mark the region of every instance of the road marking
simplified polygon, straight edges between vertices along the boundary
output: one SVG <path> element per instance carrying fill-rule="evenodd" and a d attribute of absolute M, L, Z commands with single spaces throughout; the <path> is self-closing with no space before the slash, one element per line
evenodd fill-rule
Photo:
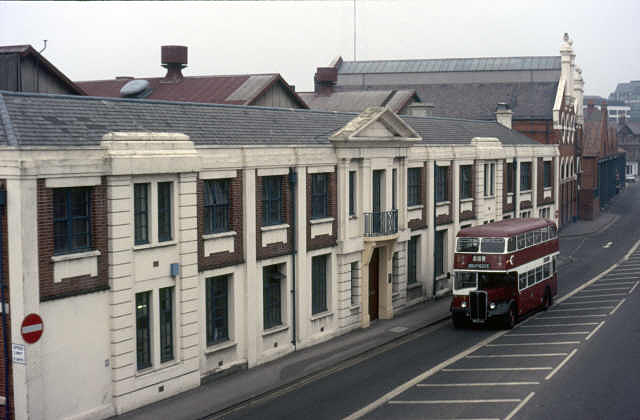
<path fill-rule="evenodd" d="M 610 311 L 609 315 L 613 315 L 622 304 L 624 303 L 625 299 L 622 299 L 619 304 L 615 306 L 611 312 Z"/>
<path fill-rule="evenodd" d="M 587 304 L 599 303 L 603 303 L 610 302 L 615 303 L 619 302 L 619 299 L 612 299 L 611 300 L 607 300 L 587 301 L 573 303 L 570 303 L 566 302 L 562 303 L 562 306 L 573 306 Z"/>
<path fill-rule="evenodd" d="M 585 341 L 588 341 L 600 328 L 604 325 L 605 321 L 602 321 L 585 339 Z"/>
<path fill-rule="evenodd" d="M 558 335 L 584 335 L 589 334 L 589 331 L 581 331 L 577 332 L 555 332 L 539 333 L 535 333 L 513 334 L 509 334 L 508 336 L 512 337 L 529 336 L 537 336 Z"/>
<path fill-rule="evenodd" d="M 596 307 L 581 308 L 567 309 L 555 308 L 551 311 L 556 312 L 567 312 L 584 311 L 593 310 L 606 309 L 610 309 L 614 306 L 598 306 Z"/>
<path fill-rule="evenodd" d="M 579 344 L 579 341 L 563 341 L 561 342 L 545 342 L 523 343 L 516 343 L 494 344 L 489 344 L 485 347 L 499 347 L 522 346 L 530 346 L 553 345 L 572 345 Z M 596 324 L 598 323 L 593 323 Z"/>
<path fill-rule="evenodd" d="M 541 382 L 480 382 L 478 383 L 460 383 L 438 384 L 418 384 L 417 387 L 462 387 L 497 386 L 509 386 L 532 385 L 537 385 Z"/>
<path fill-rule="evenodd" d="M 595 325 L 599 324 L 596 322 L 592 322 L 588 323 L 575 323 L 555 324 L 549 324 L 531 325 L 525 326 L 522 328 L 532 328 L 553 327 L 574 326 L 580 326 Z"/>
<path fill-rule="evenodd" d="M 610 276 L 612 277 L 607 276 L 605 279 L 601 279 L 600 281 L 605 283 L 610 281 L 627 280 L 632 280 L 640 278 L 640 276 L 634 275 L 630 276 Z"/>
<path fill-rule="evenodd" d="M 476 399 L 474 400 L 395 400 L 389 401 L 389 404 L 402 404 L 406 405 L 413 404 L 466 404 L 489 403 L 506 403 L 519 402 L 523 400 L 519 399 Z"/>
<path fill-rule="evenodd" d="M 606 286 L 600 286 L 600 288 L 590 289 L 585 289 L 584 293 L 592 292 L 615 291 L 619 291 L 624 290 L 625 292 L 628 291 L 629 286 L 625 287 L 615 287 L 603 288 Z"/>
<path fill-rule="evenodd" d="M 602 247 L 606 249 L 612 246 L 613 244 L 614 243 L 610 241 L 608 242 L 604 245 Z"/>
<path fill-rule="evenodd" d="M 530 357 L 550 357 L 565 356 L 568 354 L 567 353 L 554 353 L 532 354 L 517 354 L 495 355 L 474 355 L 466 356 L 467 359 L 495 358 L 507 358 Z"/>
<path fill-rule="evenodd" d="M 601 287 L 619 286 L 630 285 L 636 283 L 636 281 L 632 280 L 628 280 L 630 281 L 602 281 L 593 285 L 592 288 Z"/>
<path fill-rule="evenodd" d="M 556 368 L 545 377 L 545 380 L 550 380 L 557 371 L 561 368 L 574 356 L 578 349 L 574 349 Z"/>
<path fill-rule="evenodd" d="M 635 267 L 629 268 L 624 268 L 624 266 L 620 266 L 614 270 L 614 275 L 615 273 L 615 272 L 626 271 L 639 271 L 638 268 L 633 268 Z"/>
<path fill-rule="evenodd" d="M 535 395 L 535 392 L 531 392 L 528 396 L 517 405 L 508 415 L 504 420 L 511 420 L 512 417 Z"/>
<path fill-rule="evenodd" d="M 632 288 L 628 293 L 629 294 L 631 294 L 636 288 L 640 282 L 636 282 L 634 286 Z"/>
<path fill-rule="evenodd" d="M 548 370 L 552 370 L 552 367 L 511 367 L 507 368 L 448 368 L 442 369 L 442 372 L 462 372 L 483 371 L 533 371 Z"/>
<path fill-rule="evenodd" d="M 354 420 L 359 418 L 390 401 L 397 396 L 419 383 L 450 365 L 488 344 L 507 333 L 507 331 L 501 331 L 489 337 L 464 351 L 426 371 L 414 378 L 397 387 L 371 403 L 348 416 L 343 420 Z"/>
<path fill-rule="evenodd" d="M 577 318 L 583 318 L 600 317 L 604 317 L 608 315 L 606 314 L 588 314 L 586 315 L 576 315 L 556 316 L 547 316 L 543 318 L 539 318 L 542 320 L 551 319 L 556 319 Z"/>
<path fill-rule="evenodd" d="M 603 297 L 607 297 L 624 296 L 627 294 L 625 293 L 615 293 L 611 294 L 595 295 L 577 296 L 574 298 L 584 298 Z"/>

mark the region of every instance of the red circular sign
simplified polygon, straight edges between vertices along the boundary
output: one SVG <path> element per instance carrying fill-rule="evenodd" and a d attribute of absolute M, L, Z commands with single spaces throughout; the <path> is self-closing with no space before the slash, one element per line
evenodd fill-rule
<path fill-rule="evenodd" d="M 41 318 L 38 314 L 31 313 L 26 316 L 23 321 L 21 327 L 21 333 L 24 341 L 31 344 L 37 342 L 41 336 L 43 332 L 44 328 L 43 322 Z"/>

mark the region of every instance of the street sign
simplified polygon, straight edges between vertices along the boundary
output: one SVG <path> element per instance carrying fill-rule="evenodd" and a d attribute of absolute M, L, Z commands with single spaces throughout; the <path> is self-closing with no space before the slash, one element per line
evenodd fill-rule
<path fill-rule="evenodd" d="M 25 348 L 24 344 L 22 344 L 12 343 L 12 359 L 13 363 L 21 364 L 25 365 Z"/>
<path fill-rule="evenodd" d="M 22 323 L 21 329 L 21 333 L 23 338 L 26 343 L 32 344 L 38 341 L 42 334 L 44 329 L 43 322 L 41 318 L 38 314 L 31 313 L 25 317 Z"/>

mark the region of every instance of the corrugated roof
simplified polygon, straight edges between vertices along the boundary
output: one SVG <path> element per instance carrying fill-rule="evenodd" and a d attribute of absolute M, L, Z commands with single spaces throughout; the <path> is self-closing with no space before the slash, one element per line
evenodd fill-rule
<path fill-rule="evenodd" d="M 457 72 L 531 70 L 559 70 L 561 65 L 560 56 L 540 56 L 536 57 L 495 57 L 473 58 L 427 59 L 400 60 L 344 61 L 338 69 L 338 74 L 383 73 L 408 73 L 431 72 Z"/>
<path fill-rule="evenodd" d="M 196 145 L 256 145 L 263 144 L 318 145 L 329 144 L 328 137 L 353 119 L 359 114 L 307 110 L 193 103 L 54 95 L 1 92 L 0 110 L 10 121 L 18 146 L 98 146 L 105 133 L 116 131 L 178 132 L 188 135 Z M 447 118 L 401 116 L 409 125 L 414 128 L 427 144 L 469 144 L 474 137 L 497 137 L 506 145 L 521 144 L 536 146 L 540 144 L 519 133 L 490 121 L 459 120 Z M 7 145 L 6 136 L 0 138 L 2 144 Z M 5 125 L 4 119 L 0 119 L 0 124 Z"/>

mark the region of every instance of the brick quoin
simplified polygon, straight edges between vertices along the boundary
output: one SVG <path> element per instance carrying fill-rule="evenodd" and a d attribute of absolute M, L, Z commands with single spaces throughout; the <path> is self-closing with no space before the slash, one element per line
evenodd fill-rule
<path fill-rule="evenodd" d="M 212 269 L 225 267 L 243 263 L 243 210 L 242 193 L 243 185 L 242 174 L 231 179 L 230 186 L 230 216 L 229 225 L 231 230 L 236 232 L 234 239 L 234 252 L 224 251 L 204 256 L 204 241 L 202 237 L 204 233 L 204 196 L 205 180 L 199 179 L 197 183 L 198 239 L 198 261 L 199 271 L 203 271 Z"/>
<path fill-rule="evenodd" d="M 91 203 L 91 242 L 92 248 L 101 252 L 98 258 L 98 275 L 93 277 L 87 275 L 63 279 L 58 283 L 54 283 L 53 264 L 51 258 L 54 254 L 53 215 L 53 189 L 45 187 L 45 179 L 37 179 L 37 206 L 39 273 L 40 300 L 45 301 L 101 291 L 109 289 L 107 257 L 108 259 L 107 222 L 107 207 L 105 179 L 103 176 L 101 185 L 91 187 L 90 199 Z"/>
<path fill-rule="evenodd" d="M 14 419 L 13 392 L 12 373 L 11 346 L 11 318 L 8 313 L 5 318 L 6 328 L 7 326 L 6 337 L 8 341 L 7 346 L 9 351 L 5 353 L 5 348 L 3 340 L 5 333 L 2 322 L 0 322 L 0 395 L 6 398 L 8 393 L 8 400 L 10 407 L 10 416 Z M 2 274 L 3 278 L 5 303 L 9 303 L 10 289 L 8 262 L 8 233 L 7 210 L 6 206 L 0 206 L 1 215 L 0 220 L 0 226 L 2 237 L 2 254 L 0 258 L 2 258 Z M 5 413 L 6 409 L 4 406 L 0 406 L 0 419 L 5 419 Z M 0 180 L 0 190 L 6 190 L 6 180 Z M 8 384 L 5 383 L 5 363 L 8 367 Z"/>
<path fill-rule="evenodd" d="M 281 214 L 281 220 L 283 220 L 283 224 L 288 224 L 287 233 L 287 244 L 281 242 L 270 244 L 264 247 L 261 246 L 262 242 L 263 210 L 262 196 L 263 192 L 263 177 L 256 176 L 256 193 L 255 197 L 256 207 L 256 258 L 259 260 L 290 254 L 293 252 L 293 230 L 291 224 L 291 218 L 290 203 L 291 197 L 288 176 L 284 175 L 279 177 L 281 178 L 281 195 L 282 199 Z"/>
<path fill-rule="evenodd" d="M 332 235 L 319 235 L 312 239 L 311 236 L 312 199 L 312 190 L 311 179 L 313 174 L 307 173 L 306 194 L 307 226 L 307 250 L 313 250 L 320 249 L 337 245 L 336 244 L 337 238 L 337 189 L 336 172 L 328 173 L 328 217 L 333 217 L 334 219 L 332 223 Z"/>

